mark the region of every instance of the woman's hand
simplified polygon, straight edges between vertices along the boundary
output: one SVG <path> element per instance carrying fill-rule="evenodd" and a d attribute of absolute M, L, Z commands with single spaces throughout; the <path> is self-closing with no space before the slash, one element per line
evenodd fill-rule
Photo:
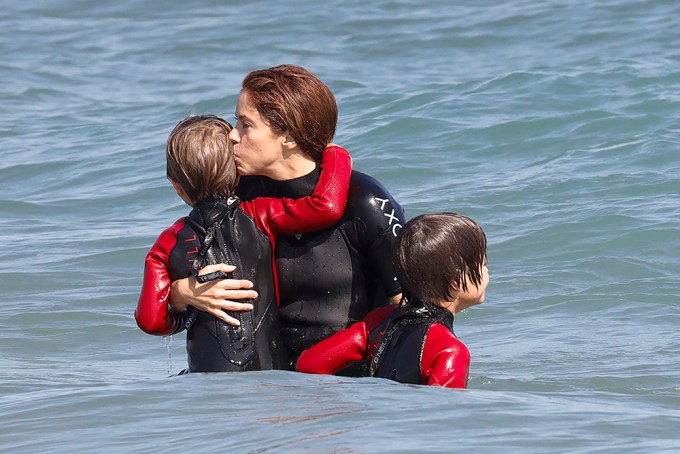
<path fill-rule="evenodd" d="M 202 311 L 209 313 L 233 326 L 241 325 L 235 318 L 229 316 L 224 310 L 241 311 L 253 310 L 253 305 L 249 303 L 240 303 L 232 300 L 252 299 L 257 297 L 257 293 L 252 289 L 253 283 L 247 280 L 225 279 L 210 281 L 202 284 L 194 277 L 189 277 L 172 282 L 170 292 L 170 301 L 173 310 L 179 312 L 185 311 L 190 306 Z M 230 272 L 234 271 L 235 266 L 223 264 L 208 265 L 200 270 L 199 275 L 202 275 L 219 271 Z"/>

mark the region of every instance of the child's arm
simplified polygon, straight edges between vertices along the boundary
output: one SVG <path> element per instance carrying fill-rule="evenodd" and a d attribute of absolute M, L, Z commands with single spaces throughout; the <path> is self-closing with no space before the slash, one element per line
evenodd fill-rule
<path fill-rule="evenodd" d="M 421 367 L 421 377 L 422 383 L 430 385 L 451 388 L 466 388 L 467 384 L 470 362 L 470 353 L 466 346 L 459 340 L 445 327 L 435 323 L 428 332 L 423 352 Z"/>
<path fill-rule="evenodd" d="M 344 148 L 333 145 L 325 149 L 322 157 L 320 177 L 311 195 L 297 199 L 260 197 L 242 204 L 242 208 L 256 220 L 259 228 L 265 231 L 270 231 L 275 235 L 283 234 L 306 233 L 327 228 L 339 221 L 344 211 L 347 200 L 349 183 L 352 171 L 350 154 Z"/>
<path fill-rule="evenodd" d="M 300 372 L 319 374 L 333 374 L 352 363 L 358 361 L 364 360 L 366 356 L 366 347 L 368 336 L 368 330 L 365 322 L 361 321 L 354 324 L 348 328 L 340 331 L 308 349 L 303 351 L 296 364 L 296 370 Z"/>
<path fill-rule="evenodd" d="M 169 254 L 177 240 L 177 232 L 183 227 L 183 219 L 162 233 L 147 255 L 145 262 L 144 277 L 137 308 L 134 314 L 138 325 L 145 332 L 156 335 L 169 335 L 181 331 L 183 327 L 183 315 L 179 313 L 168 312 L 167 307 L 169 296 L 171 280 L 169 274 Z"/>

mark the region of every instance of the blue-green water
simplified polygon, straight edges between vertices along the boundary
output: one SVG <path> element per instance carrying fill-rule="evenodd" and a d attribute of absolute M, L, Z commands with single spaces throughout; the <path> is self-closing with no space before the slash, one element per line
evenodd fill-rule
<path fill-rule="evenodd" d="M 680 3 L 658 0 L 558 1 L 304 1 L 94 2 L 60 0 L 5 3 L 0 11 L 0 223 L 0 450 L 4 452 L 460 452 L 675 452 L 680 449 L 680 158 Z M 379 380 L 311 376 L 279 371 L 166 378 L 185 366 L 182 335 L 167 342 L 140 332 L 133 319 L 145 254 L 161 230 L 187 211 L 164 177 L 164 141 L 176 122 L 191 111 L 232 116 L 241 79 L 248 71 L 283 63 L 302 64 L 330 85 L 341 107 L 337 141 L 352 151 L 355 167 L 380 179 L 405 207 L 408 216 L 440 210 L 458 211 L 476 218 L 488 232 L 491 281 L 486 302 L 457 316 L 456 332 L 473 354 L 469 390 L 462 391 L 408 386 Z"/>

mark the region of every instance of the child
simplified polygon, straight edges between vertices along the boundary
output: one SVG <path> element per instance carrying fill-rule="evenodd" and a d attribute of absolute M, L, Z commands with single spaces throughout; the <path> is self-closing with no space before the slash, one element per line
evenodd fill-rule
<path fill-rule="evenodd" d="M 466 308 L 483 302 L 489 279 L 486 263 L 486 237 L 480 226 L 468 217 L 452 213 L 436 213 L 418 216 L 409 221 L 398 235 L 392 259 L 396 275 L 403 289 L 403 297 L 399 306 L 387 306 L 373 310 L 361 321 L 305 350 L 297 361 L 296 370 L 309 373 L 332 374 L 355 361 L 366 361 L 371 376 L 386 378 L 401 382 L 455 388 L 466 388 L 470 358 L 468 348 L 455 337 L 452 330 L 454 314 Z"/>
<path fill-rule="evenodd" d="M 345 207 L 351 171 L 351 158 L 345 149 L 330 145 L 323 153 L 320 177 L 312 196 L 296 199 L 257 198 L 243 203 L 233 194 L 238 178 L 232 144 L 228 137 L 231 127 L 225 120 L 212 115 L 188 116 L 176 126 L 169 137 L 166 148 L 167 176 L 179 196 L 194 209 L 162 233 L 146 257 L 144 280 L 135 316 L 138 326 L 149 334 L 170 335 L 187 329 L 188 372 L 212 372 L 275 369 L 289 366 L 280 337 L 278 322 L 278 291 L 273 256 L 276 235 L 303 233 L 329 227 L 339 220 Z M 192 309 L 182 312 L 168 311 L 169 282 L 194 275 L 201 282 L 218 278 L 248 279 L 256 283 L 258 296 L 253 302 L 253 311 L 228 313 L 240 322 L 240 326 L 231 326 L 211 314 Z M 228 263 L 236 266 L 233 276 L 220 272 L 197 277 L 199 268 L 215 263 Z"/>

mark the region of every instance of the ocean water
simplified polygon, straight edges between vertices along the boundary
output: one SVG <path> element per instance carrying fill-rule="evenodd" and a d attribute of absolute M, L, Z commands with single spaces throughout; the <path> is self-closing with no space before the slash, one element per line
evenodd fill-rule
<path fill-rule="evenodd" d="M 680 53 L 680 3 L 660 0 L 551 1 L 333 0 L 323 3 L 307 1 L 88 2 L 80 0 L 5 2 L 0 12 L 0 191 L 0 452 L 525 452 L 678 452 L 680 445 Z M 455 330 L 473 353 L 469 389 L 447 390 L 377 380 L 305 375 L 282 371 L 169 377 L 185 366 L 184 337 L 165 339 L 142 334 L 133 320 L 146 252 L 161 230 L 188 211 L 165 179 L 164 142 L 177 121 L 192 112 L 232 116 L 241 80 L 250 70 L 291 62 L 309 68 L 333 89 L 341 109 L 336 141 L 352 151 L 355 167 L 380 179 L 406 209 L 407 217 L 434 211 L 456 211 L 476 218 L 488 233 L 491 282 L 485 303 L 456 316 Z"/>

